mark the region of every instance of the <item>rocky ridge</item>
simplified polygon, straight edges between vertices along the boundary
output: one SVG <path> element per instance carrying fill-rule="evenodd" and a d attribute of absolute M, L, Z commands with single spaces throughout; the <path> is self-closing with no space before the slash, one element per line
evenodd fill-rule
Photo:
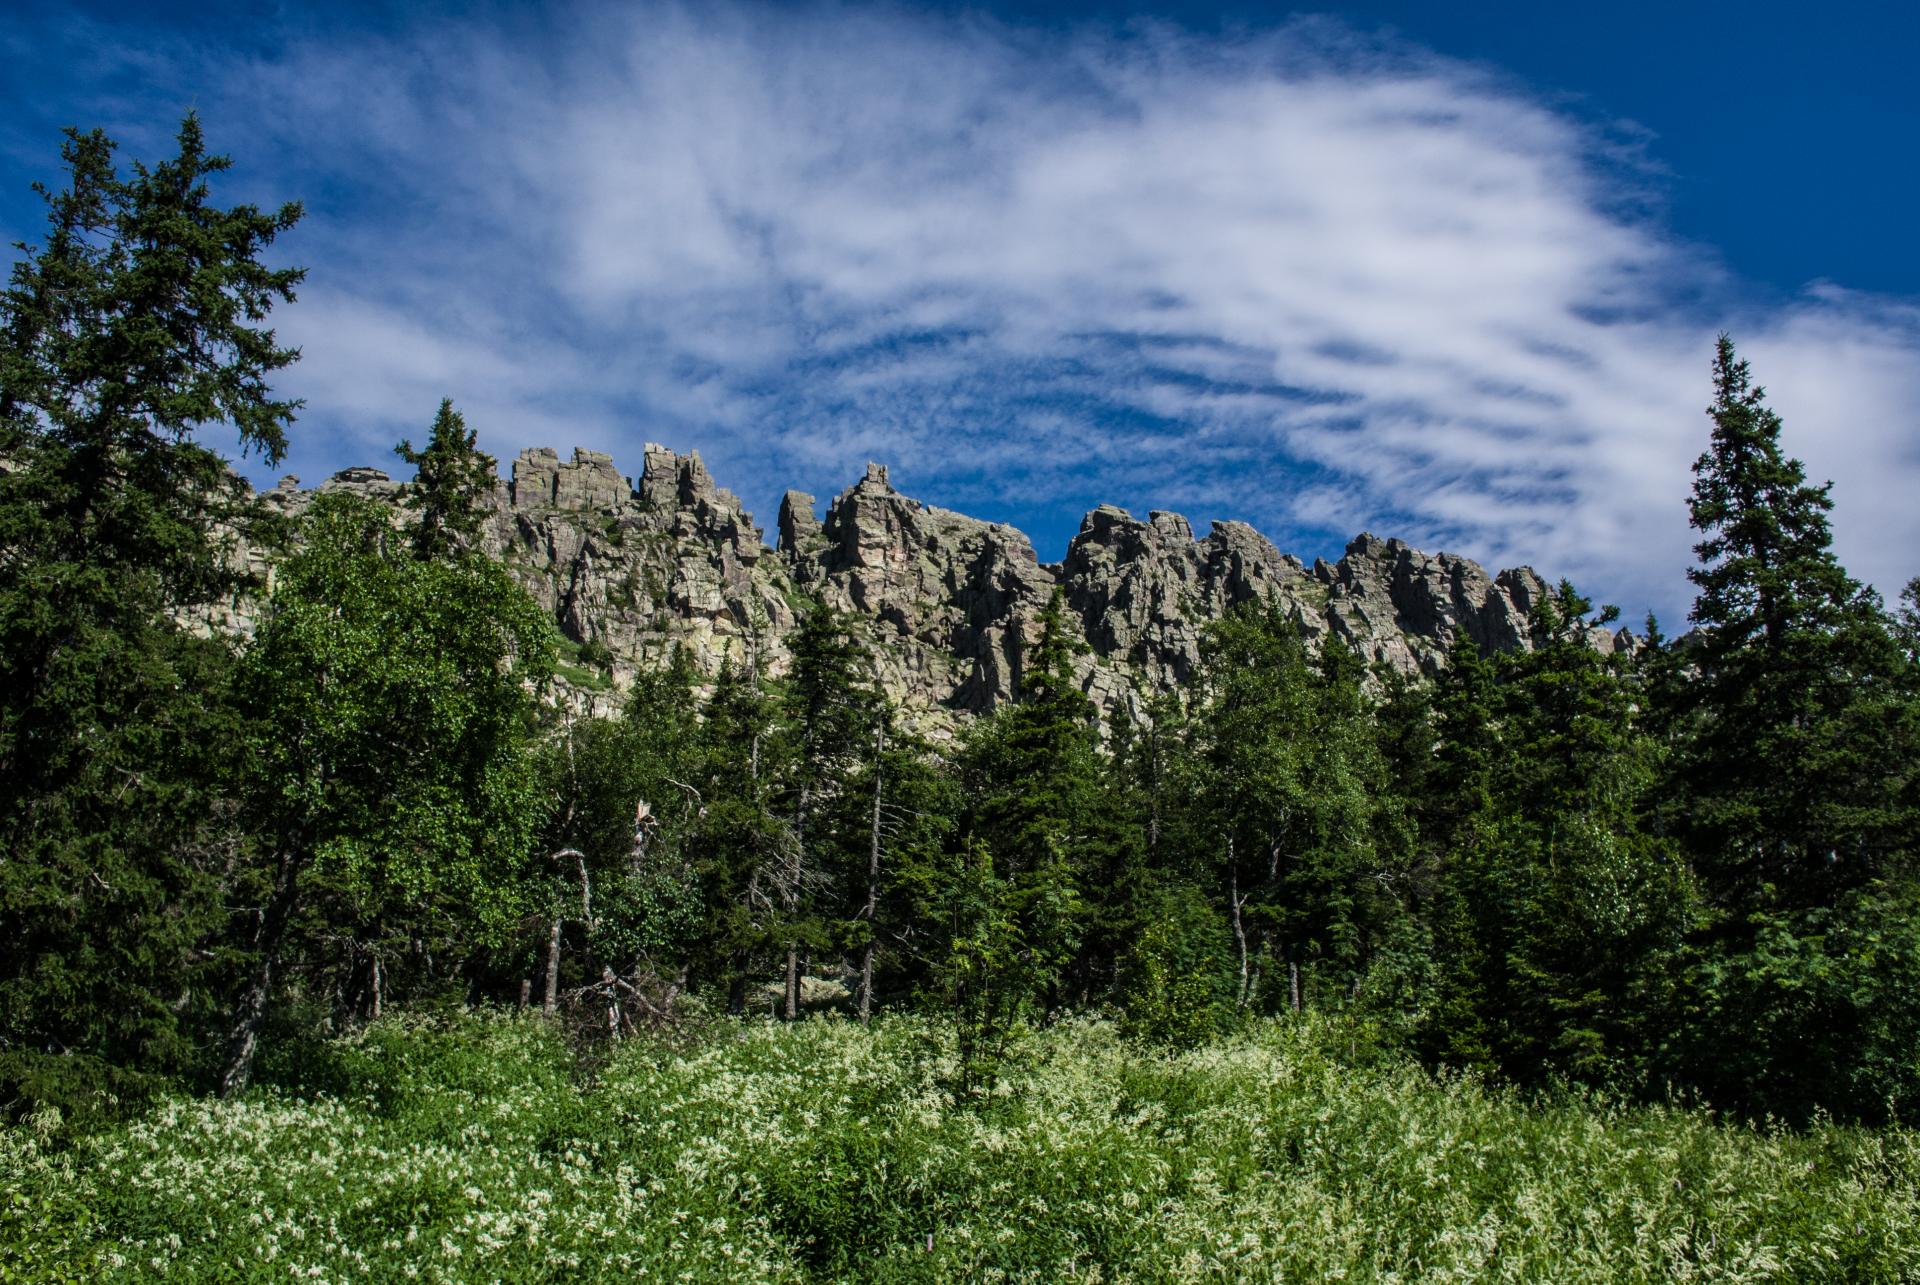
<path fill-rule="evenodd" d="M 881 682 L 923 728 L 937 733 L 1011 698 L 1041 610 L 1057 587 L 1089 647 L 1078 663 L 1081 684 L 1106 716 L 1127 716 L 1196 670 L 1202 629 L 1237 604 L 1273 596 L 1314 641 L 1337 636 L 1363 656 L 1409 674 L 1436 673 L 1460 638 L 1493 652 L 1528 647 L 1527 617 L 1546 585 L 1529 567 L 1489 574 L 1469 558 L 1415 551 L 1402 541 L 1356 536 L 1338 561 L 1302 564 L 1242 522 L 1216 520 L 1203 538 L 1178 514 L 1155 511 L 1142 520 L 1106 504 L 1088 513 L 1060 564 L 1042 564 L 1024 533 L 901 496 L 879 464 L 817 514 L 813 497 L 790 490 L 779 508 L 777 548 L 770 548 L 737 497 L 715 483 L 699 456 L 648 444 L 638 480 L 621 475 L 608 455 L 576 448 L 568 461 L 548 447 L 523 450 L 496 489 L 485 544 L 548 611 L 586 663 L 563 669 L 582 707 L 611 710 L 635 673 L 683 647 L 701 670 L 714 674 L 727 660 L 778 675 L 789 661 L 785 643 L 809 597 L 820 597 L 859 620 L 876 657 Z M 318 491 L 345 490 L 397 503 L 403 486 L 375 468 L 335 473 Z M 291 517 L 314 496 L 289 477 L 262 499 Z M 247 604 L 233 604 L 220 626 L 243 630 L 251 623 Z M 1592 641 L 1606 651 L 1628 643 L 1630 635 L 1595 629 Z"/>

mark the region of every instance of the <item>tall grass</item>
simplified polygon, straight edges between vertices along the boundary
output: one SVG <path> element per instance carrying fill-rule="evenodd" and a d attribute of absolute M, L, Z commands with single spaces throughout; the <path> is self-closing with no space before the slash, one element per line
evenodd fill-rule
<path fill-rule="evenodd" d="M 78 1137 L 42 1116 L 0 1138 L 0 1279 L 65 1280 L 1268 1281 L 1894 1281 L 1920 1279 L 1920 1139 L 1826 1125 L 1802 1132 L 1725 1125 L 1691 1109 L 1626 1107 L 1579 1097 L 1530 1103 L 1467 1079 L 1434 1078 L 1395 1058 L 1350 1055 L 1347 1030 L 1316 1020 L 1272 1023 L 1184 1055 L 1141 1050 L 1094 1021 L 1027 1034 L 991 1097 L 955 1104 L 952 1039 L 925 1019 L 720 1026 L 682 1046 L 627 1044 L 582 1087 L 564 1045 L 536 1019 L 480 1014 L 454 1021 L 399 1019 L 309 1050 L 247 1101 L 170 1100 L 132 1123 Z"/>

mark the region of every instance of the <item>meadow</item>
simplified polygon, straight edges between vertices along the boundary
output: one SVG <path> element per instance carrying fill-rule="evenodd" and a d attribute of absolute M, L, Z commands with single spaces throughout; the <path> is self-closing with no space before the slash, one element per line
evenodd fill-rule
<path fill-rule="evenodd" d="M 48 1111 L 0 1134 L 0 1280 L 182 1280 L 1169 1281 L 1902 1281 L 1920 1276 L 1920 1139 L 1909 1131 L 1732 1124 L 1683 1106 L 1628 1106 L 1576 1091 L 1525 1098 L 1467 1077 L 1434 1076 L 1328 1018 L 1273 1019 L 1189 1052 L 1138 1047 L 1101 1020 L 1076 1020 L 1022 1035 L 991 1091 L 956 1096 L 957 1059 L 946 1028 L 922 1017 L 717 1024 L 670 1038 L 628 1041 L 607 1058 L 584 1062 L 540 1019 L 500 1012 L 390 1018 L 347 1037 L 287 1048 L 263 1069 L 262 1084 L 240 1101 L 168 1097 L 124 1122 L 79 1132 Z"/>

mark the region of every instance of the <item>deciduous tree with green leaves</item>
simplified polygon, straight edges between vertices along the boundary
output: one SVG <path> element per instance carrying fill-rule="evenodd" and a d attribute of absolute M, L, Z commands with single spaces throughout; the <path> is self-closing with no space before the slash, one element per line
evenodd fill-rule
<path fill-rule="evenodd" d="M 689 850 L 705 808 L 695 779 L 700 751 L 700 726 L 687 716 L 696 705 L 693 666 L 677 648 L 666 667 L 638 672 L 618 719 L 582 717 L 566 710 L 552 711 L 536 756 L 545 806 L 535 857 L 535 883 L 543 888 L 533 957 L 541 976 L 543 1008 L 555 1012 L 564 991 L 593 997 L 597 1008 L 647 1020 L 670 1013 L 691 969 L 690 949 L 704 910 Z"/>
<path fill-rule="evenodd" d="M 270 857 L 250 944 L 254 962 L 237 1000 L 219 1082 L 223 1095 L 246 1087 L 289 930 L 312 880 L 319 880 L 360 919 L 377 918 L 386 907 L 451 917 L 473 941 L 499 940 L 519 922 L 540 799 L 529 751 L 535 693 L 552 671 L 554 643 L 551 623 L 497 562 L 419 559 L 384 507 L 343 495 L 322 495 L 305 521 L 299 552 L 287 561 L 241 668 L 242 705 L 250 719 L 251 821 Z"/>
<path fill-rule="evenodd" d="M 1396 854 L 1381 848 L 1377 814 L 1386 770 L 1361 689 L 1361 668 L 1349 649 L 1329 640 L 1318 663 L 1308 653 L 1298 623 L 1271 601 L 1244 605 L 1210 628 L 1202 645 L 1201 705 L 1196 716 L 1203 770 L 1198 784 L 1210 822 L 1207 831 L 1235 942 L 1241 1003 L 1301 1008 L 1316 989 L 1328 996 L 1352 993 L 1400 911 Z"/>

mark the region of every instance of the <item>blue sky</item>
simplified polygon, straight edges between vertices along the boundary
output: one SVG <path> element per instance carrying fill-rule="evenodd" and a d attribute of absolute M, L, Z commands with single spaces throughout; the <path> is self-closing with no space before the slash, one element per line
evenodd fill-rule
<path fill-rule="evenodd" d="M 198 108 L 212 144 L 237 158 L 226 200 L 305 200 L 310 215 L 283 245 L 310 280 L 277 323 L 306 353 L 282 386 L 309 401 L 285 467 L 311 482 L 348 463 L 379 463 L 450 394 L 503 459 L 523 445 L 595 445 L 633 471 L 646 440 L 699 451 L 767 526 L 786 485 L 831 496 L 876 458 L 910 495 L 1023 527 L 1052 559 L 1095 502 L 1252 521 L 1290 552 L 1331 556 L 1361 528 L 1505 565 L 1527 561 L 1628 609 L 1685 614 L 1687 466 L 1705 443 L 1706 362 L 1715 331 L 1731 329 L 1786 418 L 1789 447 L 1835 484 L 1837 545 L 1851 568 L 1892 594 L 1920 564 L 1920 252 L 1915 239 L 1913 10 L 1889 6 L 1401 4 L 1317 8 L 1131 4 L 977 7 L 589 4 L 451 11 L 233 4 L 29 7 L 0 39 L 0 232 L 37 235 L 30 180 L 50 177 L 61 124 L 104 125 L 133 157 L 158 157 L 183 109 Z"/>

